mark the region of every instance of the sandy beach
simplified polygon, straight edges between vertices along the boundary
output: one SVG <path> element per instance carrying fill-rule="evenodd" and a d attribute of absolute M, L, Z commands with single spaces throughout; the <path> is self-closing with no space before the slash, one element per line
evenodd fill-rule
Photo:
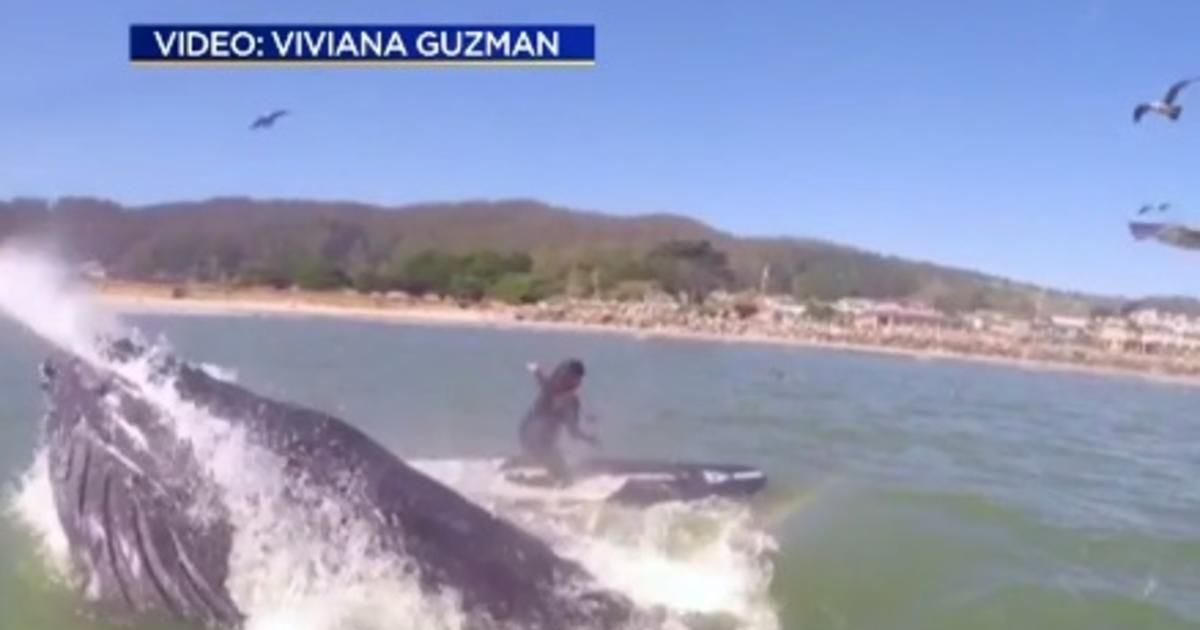
<path fill-rule="evenodd" d="M 322 293 L 260 289 L 189 289 L 185 295 L 172 294 L 171 287 L 155 285 L 110 284 L 94 288 L 98 301 L 112 311 L 125 314 L 165 314 L 181 316 L 315 317 L 370 321 L 413 325 L 456 326 L 622 335 L 643 339 L 664 339 L 708 343 L 739 343 L 868 353 L 910 358 L 916 360 L 948 360 L 978 362 L 1034 370 L 1063 371 L 1200 386 L 1200 376 L 1113 366 L 961 352 L 941 349 L 918 349 L 901 346 L 826 340 L 752 332 L 717 333 L 668 325 L 646 328 L 619 324 L 570 321 L 546 321 L 524 317 L 518 308 L 496 304 L 463 306 L 432 300 L 393 300 L 348 293 Z"/>

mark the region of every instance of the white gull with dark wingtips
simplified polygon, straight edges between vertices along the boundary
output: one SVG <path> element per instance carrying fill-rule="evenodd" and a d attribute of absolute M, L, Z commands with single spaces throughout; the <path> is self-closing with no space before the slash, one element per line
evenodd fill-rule
<path fill-rule="evenodd" d="M 1171 86 L 1162 100 L 1148 103 L 1141 103 L 1136 106 L 1133 115 L 1134 123 L 1140 122 L 1144 115 L 1149 112 L 1157 113 L 1173 121 L 1177 121 L 1182 111 L 1182 106 L 1175 103 L 1181 92 L 1185 88 L 1198 78 L 1194 77 L 1181 80 Z"/>
<path fill-rule="evenodd" d="M 1188 227 L 1181 224 L 1140 222 L 1129 222 L 1129 228 L 1132 236 L 1137 240 L 1153 239 L 1165 244 L 1184 249 L 1200 249 L 1200 230 Z"/>

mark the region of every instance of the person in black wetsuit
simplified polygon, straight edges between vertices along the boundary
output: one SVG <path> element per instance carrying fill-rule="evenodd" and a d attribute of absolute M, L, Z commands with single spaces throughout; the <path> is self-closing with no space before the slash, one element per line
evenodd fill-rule
<path fill-rule="evenodd" d="M 561 362 L 548 377 L 535 363 L 528 366 L 537 379 L 539 390 L 537 397 L 520 425 L 519 436 L 521 446 L 526 458 L 544 467 L 559 484 L 570 483 L 570 472 L 558 446 L 559 433 L 564 426 L 572 438 L 599 447 L 598 437 L 582 430 L 580 423 L 580 403 L 578 394 L 585 372 L 584 364 L 579 359 L 568 359 Z"/>

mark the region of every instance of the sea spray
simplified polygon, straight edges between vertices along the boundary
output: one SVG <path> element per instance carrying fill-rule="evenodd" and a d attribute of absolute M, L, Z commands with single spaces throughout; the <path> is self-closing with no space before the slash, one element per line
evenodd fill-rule
<path fill-rule="evenodd" d="M 13 319 L 53 345 L 74 352 L 83 357 L 94 357 L 94 339 L 115 327 L 113 320 L 91 306 L 81 288 L 73 284 L 64 266 L 28 244 L 6 241 L 0 243 L 0 315 Z M 32 464 L 6 503 L 7 511 L 28 530 L 35 534 L 39 553 L 57 577 L 70 580 L 67 538 L 59 522 L 51 490 L 47 452 L 41 447 L 34 454 Z"/>
<path fill-rule="evenodd" d="M 6 511 L 28 531 L 34 534 L 39 556 L 52 569 L 52 575 L 65 581 L 73 577 L 70 571 L 68 540 L 59 521 L 51 489 L 48 454 L 45 448 L 39 448 L 30 467 L 11 496 L 7 497 Z"/>
<path fill-rule="evenodd" d="M 27 327 L 37 335 L 58 347 L 90 360 L 94 360 L 95 340 L 99 337 L 114 332 L 117 328 L 116 320 L 93 305 L 82 286 L 76 283 L 64 265 L 26 245 L 10 242 L 0 243 L 0 314 L 4 314 Z"/>

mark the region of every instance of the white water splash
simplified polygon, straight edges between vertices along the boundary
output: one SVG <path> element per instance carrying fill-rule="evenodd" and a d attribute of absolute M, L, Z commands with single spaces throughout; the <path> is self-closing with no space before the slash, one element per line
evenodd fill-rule
<path fill-rule="evenodd" d="M 26 529 L 36 534 L 39 555 L 51 569 L 54 576 L 64 580 L 71 579 L 67 537 L 59 521 L 51 490 L 48 453 L 43 447 L 35 455 L 33 463 L 23 477 L 17 490 L 8 501 L 7 510 Z"/>
<path fill-rule="evenodd" d="M 604 586 L 623 593 L 642 607 L 665 607 L 676 613 L 674 624 L 681 624 L 680 618 L 695 615 L 734 617 L 738 627 L 765 630 L 778 628 L 779 621 L 770 600 L 770 584 L 773 572 L 770 556 L 777 548 L 774 540 L 756 526 L 748 506 L 725 501 L 660 504 L 643 509 L 606 504 L 601 499 L 616 489 L 601 478 L 593 488 L 584 483 L 562 490 L 535 489 L 505 482 L 498 470 L 500 460 L 428 460 L 411 462 L 415 467 L 550 542 L 557 553 L 582 563 Z"/>
<path fill-rule="evenodd" d="M 94 359 L 95 339 L 116 329 L 116 319 L 94 306 L 84 288 L 73 282 L 71 274 L 62 264 L 21 244 L 7 242 L 0 244 L 0 312 L 23 324 L 40 337 L 59 347 L 90 360 Z"/>

